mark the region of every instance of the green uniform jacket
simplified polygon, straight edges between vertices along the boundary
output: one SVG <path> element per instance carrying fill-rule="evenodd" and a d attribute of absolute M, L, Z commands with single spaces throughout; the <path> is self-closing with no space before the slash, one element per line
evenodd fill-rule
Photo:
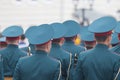
<path fill-rule="evenodd" d="M 112 53 L 113 52 L 109 51 L 108 46 L 107 46 L 103 44 L 97 44 L 96 47 L 90 50 L 86 51 L 82 53 L 81 54 L 79 57 L 78 63 L 76 68 L 74 76 L 74 80 L 114 80 L 115 77 L 117 73 L 120 66 L 120 56 L 117 55 Z M 119 80 L 120 80 L 119 76 L 118 79 Z"/>
<path fill-rule="evenodd" d="M 0 51 L 1 56 L 2 54 L 3 60 L 4 74 L 4 76 L 13 76 L 14 70 L 19 59 L 20 58 L 27 55 L 26 53 L 19 49 L 17 45 L 13 45 L 11 44 L 9 45 L 4 49 Z"/>
<path fill-rule="evenodd" d="M 49 55 L 53 57 L 54 58 L 59 59 L 57 60 L 61 61 L 62 67 L 62 80 L 67 80 L 69 76 L 69 70 L 70 68 L 72 55 L 70 54 L 66 51 L 61 48 L 59 44 L 52 44 L 52 46 L 51 51 Z"/>
<path fill-rule="evenodd" d="M 31 56 L 27 57 L 25 57 L 21 58 L 18 63 L 16 67 L 14 75 L 13 80 L 60 80 L 61 72 L 61 65 L 59 61 L 50 57 L 51 56 L 48 56 L 46 52 L 42 51 L 39 51 L 39 50 L 35 52 L 36 53 Z"/>
<path fill-rule="evenodd" d="M 77 63 L 77 59 L 79 55 L 82 51 L 85 51 L 85 48 L 81 46 L 76 46 L 73 41 L 65 41 L 65 42 L 62 47 L 62 48 L 72 54 L 72 61 L 70 71 L 70 78 L 68 79 L 73 80 L 73 79 L 74 75 L 73 77 L 74 68 L 75 68 Z"/>
<path fill-rule="evenodd" d="M 85 51 L 85 48 L 81 46 L 76 46 L 73 41 L 67 41 L 63 44 L 62 48 L 67 51 L 71 53 L 72 54 L 72 58 L 74 58 L 75 54 L 79 55 L 81 53 L 79 52 Z"/>

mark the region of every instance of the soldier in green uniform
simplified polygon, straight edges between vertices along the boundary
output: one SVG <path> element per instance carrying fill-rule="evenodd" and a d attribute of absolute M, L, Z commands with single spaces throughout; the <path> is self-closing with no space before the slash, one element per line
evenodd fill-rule
<path fill-rule="evenodd" d="M 30 43 L 35 45 L 35 49 L 36 49 L 34 54 L 32 56 L 21 58 L 17 64 L 15 71 L 13 80 L 60 80 L 61 76 L 61 63 L 57 60 L 49 56 L 48 55 L 49 51 L 50 53 L 51 45 L 51 40 L 53 37 L 53 29 L 47 24 L 43 24 L 38 27 L 36 27 L 32 28 L 27 31 L 26 32 L 25 34 L 28 39 Z"/>
<path fill-rule="evenodd" d="M 113 52 L 117 53 L 117 54 L 120 54 L 120 21 L 119 22 L 117 22 L 117 26 L 114 31 L 115 32 L 113 36 L 114 36 L 113 38 L 114 40 L 113 41 L 116 42 L 115 46 L 110 49 Z M 116 38 L 114 39 L 114 37 Z M 116 36 L 116 37 L 115 37 Z"/>
<path fill-rule="evenodd" d="M 51 25 L 54 31 L 54 34 L 52 42 L 52 47 L 49 55 L 61 61 L 62 67 L 62 80 L 68 80 L 69 78 L 69 71 L 71 64 L 72 55 L 60 47 L 63 45 L 64 41 L 64 35 L 66 34 L 67 30 L 65 26 L 66 25 L 64 25 L 60 23 L 54 23 L 52 24 Z"/>
<path fill-rule="evenodd" d="M 4 76 L 7 78 L 12 77 L 14 72 L 14 70 L 18 61 L 18 59 L 27 55 L 27 54 L 18 48 L 19 38 L 23 33 L 23 31 L 22 27 L 18 26 L 14 25 L 16 26 L 11 26 L 6 28 L 2 33 L 2 35 L 6 37 L 6 41 L 8 45 L 8 46 L 0 51 L 1 56 L 2 54 L 3 60 L 4 72 Z"/>
<path fill-rule="evenodd" d="M 76 21 L 70 20 L 66 20 L 68 21 L 64 21 L 63 23 L 65 26 L 67 30 L 67 32 L 64 36 L 65 40 L 65 42 L 62 47 L 62 48 L 72 54 L 72 60 L 70 72 L 70 79 L 72 80 L 73 76 L 73 74 L 72 74 L 74 70 L 74 69 L 76 66 L 78 57 L 80 53 L 80 52 L 85 51 L 85 48 L 84 47 L 75 45 L 74 42 L 77 38 L 77 36 L 80 32 L 80 23 L 79 25 Z"/>
<path fill-rule="evenodd" d="M 117 26 L 117 22 L 116 19 L 110 16 L 104 16 L 106 17 L 102 17 L 96 20 L 89 26 L 88 30 L 94 33 L 95 34 L 95 38 L 97 42 L 97 46 L 96 44 L 95 48 L 91 49 L 81 53 L 81 56 L 80 54 L 78 62 L 74 75 L 74 80 L 117 80 L 115 79 L 116 77 L 117 79 L 118 80 L 120 80 L 120 77 L 117 76 L 118 71 L 120 67 L 120 56 L 119 56 L 115 54 L 110 51 L 108 46 L 109 46 L 111 39 L 112 30 Z"/>
<path fill-rule="evenodd" d="M 87 50 L 90 49 L 94 48 L 96 44 L 96 41 L 94 37 L 94 34 L 89 31 L 88 32 L 88 27 L 90 26 L 83 26 L 85 27 L 81 27 L 80 30 L 80 35 L 81 39 L 84 43 Z"/>
<path fill-rule="evenodd" d="M 29 55 L 29 56 L 35 53 L 35 45 L 34 45 L 30 43 L 29 44 L 27 47 L 24 47 L 20 49 L 28 53 L 27 55 Z M 35 27 L 38 27 L 36 26 L 31 26 L 25 31 L 28 31 Z M 29 42 L 29 41 L 28 40 L 28 42 Z"/>
<path fill-rule="evenodd" d="M 65 39 L 65 42 L 62 47 L 63 49 L 71 53 L 72 55 L 73 62 L 75 59 L 73 59 L 81 53 L 79 52 L 85 51 L 85 48 L 81 46 L 77 46 L 74 44 L 75 38 L 76 40 L 78 33 L 79 35 L 80 29 L 80 24 L 79 24 L 76 22 L 72 20 L 68 20 L 63 23 L 67 29 L 67 33 L 64 35 Z M 76 62 L 75 63 L 76 65 Z"/>

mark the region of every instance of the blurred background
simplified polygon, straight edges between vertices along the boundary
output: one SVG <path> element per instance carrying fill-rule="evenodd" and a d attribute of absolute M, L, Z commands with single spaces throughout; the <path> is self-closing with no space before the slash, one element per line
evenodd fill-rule
<path fill-rule="evenodd" d="M 45 23 L 62 22 L 69 19 L 75 20 L 79 22 L 79 23 L 83 25 L 87 25 L 91 23 L 95 19 L 105 15 L 109 15 L 113 16 L 118 20 L 120 20 L 120 4 L 119 6 L 120 0 L 0 0 L 0 32 L 3 30 L 7 27 L 11 25 L 21 25 L 24 29 L 25 30 L 30 26 L 35 25 L 39 25 Z"/>

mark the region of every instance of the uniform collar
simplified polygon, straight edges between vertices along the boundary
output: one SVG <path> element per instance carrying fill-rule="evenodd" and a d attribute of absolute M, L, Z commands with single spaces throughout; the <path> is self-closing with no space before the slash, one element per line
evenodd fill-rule
<path fill-rule="evenodd" d="M 9 43 L 7 47 L 12 48 L 18 48 L 18 45 L 10 44 Z"/>
<path fill-rule="evenodd" d="M 44 51 L 40 50 L 36 50 L 35 54 L 47 55 L 48 55 L 48 53 Z"/>
<path fill-rule="evenodd" d="M 69 43 L 74 44 L 74 42 L 72 41 L 65 41 L 65 43 Z"/>
<path fill-rule="evenodd" d="M 52 43 L 52 47 L 55 47 L 60 48 L 60 45 L 55 43 Z"/>
<path fill-rule="evenodd" d="M 95 48 L 96 50 L 96 48 L 99 49 L 104 49 L 108 50 L 109 47 L 107 45 L 103 44 L 97 44 Z"/>

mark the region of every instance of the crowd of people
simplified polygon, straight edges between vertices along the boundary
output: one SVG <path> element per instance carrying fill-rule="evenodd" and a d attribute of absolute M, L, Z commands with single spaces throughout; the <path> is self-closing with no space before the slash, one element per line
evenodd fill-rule
<path fill-rule="evenodd" d="M 110 16 L 105 16 L 100 18 L 99 18 L 94 21 L 88 26 L 81 26 L 80 24 L 73 20 L 67 20 L 62 23 L 58 22 L 57 22 L 50 24 L 43 24 L 34 26 L 30 26 L 25 32 L 21 26 L 14 25 L 8 27 L 1 32 L 2 36 L 0 39 L 0 80 L 120 80 L 120 26 L 120 22 L 115 19 L 114 17 Z M 25 42 L 25 38 L 28 39 L 29 45 Z M 79 43 L 81 44 L 76 44 Z"/>

